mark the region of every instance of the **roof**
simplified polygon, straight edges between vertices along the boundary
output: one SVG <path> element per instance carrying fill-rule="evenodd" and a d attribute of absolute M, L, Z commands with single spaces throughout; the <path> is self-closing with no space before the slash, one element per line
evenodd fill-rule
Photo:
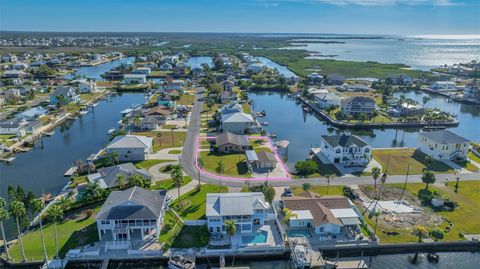
<path fill-rule="evenodd" d="M 232 102 L 228 104 L 223 106 L 220 110 L 220 113 L 224 115 L 234 113 L 243 112 L 243 107 L 239 104 L 235 102 Z"/>
<path fill-rule="evenodd" d="M 313 216 L 309 210 L 294 210 L 291 212 L 297 215 L 290 218 L 291 219 L 300 219 L 302 220 L 313 219 Z"/>
<path fill-rule="evenodd" d="M 223 123 L 228 122 L 252 122 L 254 121 L 252 116 L 249 114 L 248 114 L 241 112 L 235 112 L 237 113 L 223 114 L 222 117 L 222 121 Z"/>
<path fill-rule="evenodd" d="M 116 182 L 119 175 L 123 175 L 125 178 L 125 180 L 137 174 L 141 175 L 144 179 L 151 179 L 151 175 L 147 172 L 141 169 L 137 169 L 132 163 L 126 163 L 97 169 L 97 173 L 88 175 L 87 177 L 90 182 L 94 182 L 98 181 L 102 188 L 109 188 L 113 187 L 118 186 L 117 182 Z"/>
<path fill-rule="evenodd" d="M 361 103 L 363 104 L 368 103 L 372 104 L 371 103 L 375 104 L 375 101 L 372 99 L 367 97 L 361 96 L 356 96 L 351 98 L 345 99 L 342 100 L 342 105 L 343 105 L 354 102 L 355 103 Z"/>
<path fill-rule="evenodd" d="M 144 117 L 141 122 L 141 124 L 157 124 L 157 125 L 162 123 L 165 119 L 165 117 L 164 116 L 154 115 L 150 115 L 145 117 Z"/>
<path fill-rule="evenodd" d="M 231 144 L 242 146 L 248 146 L 250 145 L 248 139 L 246 135 L 238 135 L 228 132 L 225 133 L 222 133 L 216 136 L 216 143 L 218 147 L 218 145 Z"/>
<path fill-rule="evenodd" d="M 246 215 L 253 215 L 255 209 L 269 209 L 269 204 L 265 201 L 263 193 L 259 192 L 241 192 L 239 193 L 208 193 L 206 199 L 206 217 L 223 216 Z"/>
<path fill-rule="evenodd" d="M 258 161 L 258 158 L 256 152 L 253 150 L 246 150 L 245 153 L 248 161 Z"/>
<path fill-rule="evenodd" d="M 151 191 L 136 186 L 123 191 L 115 191 L 110 194 L 97 215 L 95 220 L 111 220 L 120 219 L 125 220 L 132 219 L 158 219 L 160 216 L 164 205 L 166 194 L 166 190 L 158 191 Z"/>
<path fill-rule="evenodd" d="M 108 148 L 148 148 L 152 147 L 153 139 L 149 137 L 143 136 L 129 135 L 125 135 L 123 136 L 118 136 L 113 139 L 107 147 Z"/>
<path fill-rule="evenodd" d="M 266 151 L 262 151 L 257 153 L 258 161 L 261 162 L 277 162 L 277 159 L 276 159 L 274 154 L 270 152 Z"/>
<path fill-rule="evenodd" d="M 368 146 L 368 143 L 363 140 L 359 137 L 354 135 L 347 135 L 344 134 L 340 135 L 332 135 L 330 136 L 326 135 L 322 135 L 323 140 L 327 143 L 333 147 L 339 146 L 344 147 L 349 147 L 353 145 L 360 147 L 363 147 Z"/>
<path fill-rule="evenodd" d="M 351 209 L 352 206 L 349 200 L 345 197 L 336 195 L 320 197 L 313 193 L 309 192 L 305 192 L 297 196 L 291 197 L 282 197 L 284 207 L 289 209 L 293 211 L 297 211 L 308 210 L 313 217 L 313 222 L 315 226 L 330 223 L 339 225 L 343 225 L 341 221 L 332 213 L 332 209 Z"/>
<path fill-rule="evenodd" d="M 57 86 L 53 94 L 51 95 L 56 96 L 58 96 L 62 95 L 66 96 L 71 91 L 73 91 L 73 88 L 69 86 Z"/>
<path fill-rule="evenodd" d="M 455 144 L 466 143 L 470 141 L 448 130 L 439 130 L 437 131 L 425 132 L 419 133 L 419 135 L 427 138 L 439 144 Z"/>
<path fill-rule="evenodd" d="M 124 75 L 124 79 L 127 78 L 144 78 L 145 80 L 146 76 L 145 74 L 126 74 Z"/>

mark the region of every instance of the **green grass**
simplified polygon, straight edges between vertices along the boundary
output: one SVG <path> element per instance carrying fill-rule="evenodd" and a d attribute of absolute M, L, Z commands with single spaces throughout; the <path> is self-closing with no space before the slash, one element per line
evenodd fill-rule
<path fill-rule="evenodd" d="M 83 215 L 79 217 L 71 215 L 71 218 L 67 218 L 61 223 L 57 224 L 59 248 L 59 254 L 63 257 L 68 250 L 91 243 L 99 240 L 94 215 L 89 218 L 85 219 Z M 40 233 L 40 229 L 38 228 L 28 233 L 23 236 L 23 241 L 26 255 L 28 260 L 43 260 L 43 252 Z M 47 252 L 49 257 L 55 257 L 54 227 L 53 223 L 44 224 L 44 234 Z M 17 243 L 10 248 L 10 254 L 15 262 L 18 262 L 22 260 L 20 245 L 21 244 Z M 96 213 L 100 208 L 100 206 L 92 208 Z M 85 232 L 81 231 L 86 228 Z"/>
<path fill-rule="evenodd" d="M 160 128 L 165 129 L 172 129 L 177 128 L 177 125 L 173 124 L 168 124 L 164 125 Z"/>
<path fill-rule="evenodd" d="M 478 163 L 480 163 L 480 156 L 478 156 L 474 153 L 470 151 L 467 153 L 467 157 L 472 160 Z"/>
<path fill-rule="evenodd" d="M 215 152 L 208 152 L 202 151 L 204 152 L 199 152 L 199 157 L 204 160 L 205 164 L 203 168 L 209 172 L 216 173 L 215 169 L 219 161 L 223 161 L 225 167 L 225 171 L 223 175 L 238 177 L 242 176 L 247 174 L 248 170 L 245 160 L 246 158 L 244 154 L 226 154 Z"/>
<path fill-rule="evenodd" d="M 328 195 L 343 195 L 343 185 L 330 185 L 328 189 Z M 310 186 L 312 187 L 308 190 L 311 192 L 318 194 L 322 196 L 327 195 L 327 186 Z M 296 195 L 300 194 L 304 192 L 303 188 L 298 186 L 292 186 L 290 187 L 294 195 Z"/>
<path fill-rule="evenodd" d="M 251 106 L 247 103 L 243 103 L 242 106 L 244 113 L 250 114 L 251 112 Z"/>
<path fill-rule="evenodd" d="M 209 241 L 209 234 L 207 226 L 203 225 L 204 226 L 183 226 L 180 232 L 173 242 L 172 247 L 175 248 L 198 248 L 207 246 Z"/>
<path fill-rule="evenodd" d="M 165 179 L 167 180 L 156 181 L 156 182 L 152 184 L 151 189 L 158 190 L 170 190 L 176 188 L 175 185 L 175 184 L 172 179 Z M 183 179 L 182 186 L 186 185 L 192 181 L 192 178 L 188 176 L 184 176 Z"/>
<path fill-rule="evenodd" d="M 183 94 L 177 102 L 178 105 L 193 105 L 195 98 L 195 96 L 193 95 L 189 95 Z"/>
<path fill-rule="evenodd" d="M 142 169 L 146 169 L 146 170 L 150 168 L 155 165 L 162 163 L 168 162 L 172 162 L 176 160 L 167 160 L 149 159 L 151 160 L 146 160 L 138 162 L 134 165 L 138 168 Z"/>
<path fill-rule="evenodd" d="M 186 137 L 186 132 L 173 132 L 173 138 L 172 136 L 172 132 L 170 131 L 162 131 L 160 132 L 164 134 L 160 139 L 157 135 L 158 132 L 152 131 L 148 131 L 150 132 L 135 132 L 132 134 L 137 135 L 141 135 L 150 137 L 154 138 L 153 146 L 153 150 L 156 152 L 162 149 L 173 147 L 179 147 L 183 146 L 184 141 Z"/>
<path fill-rule="evenodd" d="M 476 172 L 480 169 L 479 168 L 468 161 L 466 160 L 462 161 L 454 161 L 454 162 L 463 168 L 468 170 L 472 172 Z"/>
<path fill-rule="evenodd" d="M 410 170 L 409 174 L 422 174 L 425 169 L 431 170 L 436 173 L 453 173 L 454 169 L 442 162 L 434 160 L 428 163 L 425 159 L 427 155 L 412 148 L 405 149 L 396 149 L 374 150 L 372 152 L 373 158 L 380 163 L 388 175 L 406 175 L 409 162 L 410 164 Z"/>
<path fill-rule="evenodd" d="M 85 176 L 78 176 L 76 177 L 72 177 L 70 180 L 71 182 L 69 186 L 72 188 L 73 188 L 79 185 L 80 184 L 88 182 L 87 177 Z"/>
<path fill-rule="evenodd" d="M 201 186 L 201 190 L 199 191 L 195 189 L 183 195 L 173 203 L 171 207 L 185 220 L 196 220 L 205 218 L 206 202 L 206 194 L 211 193 L 228 192 L 228 187 L 206 184 Z"/>
<path fill-rule="evenodd" d="M 161 230 L 159 238 L 159 242 L 163 243 L 162 249 L 167 250 L 165 249 L 171 248 L 170 247 L 175 239 L 183 228 L 183 225 L 173 212 L 169 210 L 165 214 L 165 216 L 163 222 L 163 226 Z"/>
<path fill-rule="evenodd" d="M 9 139 L 17 138 L 16 137 L 16 135 L 14 134 L 0 134 L 0 140 Z"/>
<path fill-rule="evenodd" d="M 167 154 L 181 154 L 182 150 L 171 150 L 167 152 L 169 153 Z"/>

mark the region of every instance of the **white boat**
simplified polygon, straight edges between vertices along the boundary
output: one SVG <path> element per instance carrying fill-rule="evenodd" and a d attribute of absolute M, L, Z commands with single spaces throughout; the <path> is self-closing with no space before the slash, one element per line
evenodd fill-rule
<path fill-rule="evenodd" d="M 175 255 L 170 256 L 168 263 L 168 268 L 171 269 L 194 269 L 195 267 L 195 263 L 194 258 L 188 258 L 182 255 L 177 254 L 173 254 Z"/>
<path fill-rule="evenodd" d="M 44 133 L 46 137 L 47 136 L 51 136 L 55 134 L 55 131 L 49 131 L 51 132 L 46 132 Z"/>
<path fill-rule="evenodd" d="M 266 126 L 270 125 L 269 124 L 268 122 L 262 122 L 261 125 Z"/>
<path fill-rule="evenodd" d="M 108 134 L 110 135 L 114 133 L 115 133 L 116 129 L 115 131 L 115 128 L 112 128 L 108 130 Z"/>
<path fill-rule="evenodd" d="M 83 110 L 79 112 L 80 115 L 84 115 L 88 114 L 88 111 L 87 110 Z"/>

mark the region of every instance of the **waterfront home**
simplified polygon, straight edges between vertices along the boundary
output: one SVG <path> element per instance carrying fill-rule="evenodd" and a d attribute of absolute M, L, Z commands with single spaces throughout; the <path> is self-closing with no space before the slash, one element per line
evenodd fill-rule
<path fill-rule="evenodd" d="M 477 102 L 480 102 L 480 82 L 478 81 L 474 82 L 471 82 L 466 85 L 465 86 L 464 91 L 463 89 L 464 98 L 470 100 Z"/>
<path fill-rule="evenodd" d="M 466 139 L 448 130 L 438 130 L 440 131 L 423 132 L 418 134 L 417 140 L 418 144 L 418 149 L 424 153 L 433 157 L 438 160 L 462 160 L 466 159 L 466 155 L 468 151 L 469 144 L 469 140 Z"/>
<path fill-rule="evenodd" d="M 160 115 L 150 115 L 143 118 L 140 123 L 140 129 L 143 130 L 156 130 L 160 127 L 166 123 L 166 116 Z"/>
<path fill-rule="evenodd" d="M 123 83 L 126 84 L 144 84 L 147 82 L 146 75 L 144 74 L 125 74 L 123 78 Z"/>
<path fill-rule="evenodd" d="M 78 80 L 78 85 L 80 94 L 81 93 L 89 93 L 96 92 L 97 90 L 96 82 L 92 80 L 88 79 L 86 80 Z"/>
<path fill-rule="evenodd" d="M 252 74 L 256 74 L 261 72 L 266 69 L 266 65 L 260 62 L 255 62 L 253 63 L 248 65 L 247 68 L 247 72 Z"/>
<path fill-rule="evenodd" d="M 149 110 L 144 114 L 147 116 L 163 116 L 167 117 L 172 113 L 171 110 L 168 109 L 168 107 L 161 105 L 157 105 Z"/>
<path fill-rule="evenodd" d="M 239 193 L 208 193 L 206 197 L 206 216 L 208 229 L 210 233 L 225 234 L 227 233 L 225 225 L 225 221 L 232 220 L 236 222 L 237 228 L 237 232 L 242 233 L 251 233 L 264 224 L 267 218 L 270 207 L 269 203 L 265 201 L 263 193 L 259 192 L 241 192 Z"/>
<path fill-rule="evenodd" d="M 401 103 L 398 103 L 392 108 L 388 110 L 388 114 L 392 116 L 399 117 L 422 115 L 425 111 L 424 107 L 423 107 L 419 104 L 413 104 L 405 102 Z"/>
<path fill-rule="evenodd" d="M 23 70 L 5 70 L 2 75 L 2 78 L 20 79 L 24 77 L 25 73 Z"/>
<path fill-rule="evenodd" d="M 11 88 L 4 91 L 4 96 L 6 101 L 17 100 L 21 98 L 22 97 L 20 91 L 20 89 L 16 88 Z"/>
<path fill-rule="evenodd" d="M 193 76 L 198 78 L 199 77 L 204 77 L 205 75 L 205 73 L 202 67 L 194 67 L 193 69 L 192 67 L 191 73 Z"/>
<path fill-rule="evenodd" d="M 167 63 L 171 64 L 172 65 L 176 64 L 180 59 L 178 55 L 172 55 L 170 56 L 165 56 L 163 60 Z"/>
<path fill-rule="evenodd" d="M 231 92 L 227 91 L 223 91 L 220 95 L 220 97 L 219 98 L 221 103 L 224 104 L 229 103 L 231 101 L 236 99 L 236 93 Z"/>
<path fill-rule="evenodd" d="M 326 92 L 328 93 L 323 93 L 315 94 L 315 100 L 319 107 L 323 109 L 325 108 L 334 107 L 340 107 L 341 105 L 341 97 L 333 93 L 330 93 Z"/>
<path fill-rule="evenodd" d="M 342 85 L 346 79 L 346 77 L 340 74 L 334 73 L 326 75 L 326 78 L 329 84 L 336 85 Z"/>
<path fill-rule="evenodd" d="M 119 186 L 118 183 L 118 178 L 123 177 L 125 181 L 134 176 L 138 175 L 147 180 L 151 180 L 151 176 L 146 170 L 136 168 L 132 163 L 124 163 L 122 164 L 116 165 L 97 169 L 97 172 L 92 174 L 87 175 L 87 180 L 91 183 L 98 182 L 100 187 L 104 189 L 111 188 Z"/>
<path fill-rule="evenodd" d="M 166 84 L 163 88 L 166 91 L 170 91 L 174 90 L 179 91 L 183 90 L 183 88 L 185 84 L 184 80 L 172 80 L 172 81 Z"/>
<path fill-rule="evenodd" d="M 178 62 L 173 69 L 174 74 L 181 76 L 185 75 L 188 65 L 184 62 Z"/>
<path fill-rule="evenodd" d="M 230 103 L 223 106 L 222 107 L 220 110 L 220 115 L 225 115 L 234 113 L 238 113 L 242 112 L 243 114 L 243 109 L 242 105 L 241 105 L 236 102 L 230 102 Z"/>
<path fill-rule="evenodd" d="M 38 107 L 33 107 L 27 110 L 16 115 L 16 118 L 23 120 L 32 120 L 42 116 L 46 114 L 47 111 L 42 107 L 40 106 L 36 106 Z"/>
<path fill-rule="evenodd" d="M 175 107 L 176 104 L 171 95 L 167 94 L 162 94 L 162 95 L 158 97 L 157 102 L 158 105 L 161 106 L 169 108 Z"/>
<path fill-rule="evenodd" d="M 143 74 L 148 76 L 151 72 L 151 68 L 147 67 L 138 67 L 131 72 L 134 74 Z"/>
<path fill-rule="evenodd" d="M 250 168 L 254 169 L 253 168 L 265 170 L 272 170 L 276 168 L 278 162 L 274 154 L 270 152 L 266 151 L 255 152 L 254 150 L 249 150 L 245 152 L 247 161 L 247 162 Z"/>
<path fill-rule="evenodd" d="M 217 135 L 215 140 L 217 148 L 218 148 L 218 152 L 225 153 L 231 153 L 244 152 L 250 148 L 251 147 L 247 136 L 245 135 L 239 135 L 228 132 L 226 132 L 218 135 Z"/>
<path fill-rule="evenodd" d="M 242 134 L 249 133 L 259 126 L 253 118 L 251 114 L 240 112 L 236 112 L 238 113 L 233 113 L 221 115 L 221 128 L 224 132 L 228 132 L 236 134 Z"/>
<path fill-rule="evenodd" d="M 63 96 L 63 102 L 64 104 L 73 103 L 71 102 L 76 103 L 81 101 L 80 97 L 76 92 L 73 87 L 69 86 L 57 86 L 55 90 L 50 96 L 50 103 L 56 105 L 59 101 L 60 96 Z"/>
<path fill-rule="evenodd" d="M 29 67 L 29 65 L 25 63 L 21 62 L 17 62 L 13 64 L 12 67 L 13 69 L 18 70 L 24 70 Z"/>
<path fill-rule="evenodd" d="M 173 69 L 173 68 L 172 64 L 171 64 L 167 62 L 160 64 L 159 67 L 161 71 L 169 71 Z"/>
<path fill-rule="evenodd" d="M 136 186 L 122 191 L 113 191 L 108 197 L 100 210 L 96 216 L 96 221 L 99 239 L 106 242 L 106 249 L 110 246 L 120 248 L 123 242 L 123 248 L 129 248 L 130 242 L 137 241 L 143 241 L 147 239 L 154 239 L 158 240 L 166 208 L 166 190 L 156 191 L 147 190 Z M 108 242 L 115 242 L 118 244 L 108 244 Z"/>
<path fill-rule="evenodd" d="M 436 81 L 432 83 L 430 87 L 432 90 L 439 91 L 455 91 L 456 89 L 456 83 L 452 81 Z"/>
<path fill-rule="evenodd" d="M 358 83 L 356 84 L 346 84 L 342 85 L 342 89 L 345 91 L 352 92 L 366 92 L 369 90 L 369 86 L 365 84 L 362 84 Z"/>
<path fill-rule="evenodd" d="M 333 195 L 319 196 L 310 192 L 306 192 L 299 195 L 291 197 L 282 197 L 281 206 L 288 209 L 293 213 L 287 224 L 288 233 L 292 235 L 299 234 L 317 235 L 321 239 L 336 239 L 342 234 L 347 237 L 360 232 L 359 225 L 361 224 L 360 217 L 353 203 L 347 198 L 343 196 Z"/>
<path fill-rule="evenodd" d="M 105 149 L 108 152 L 118 152 L 118 160 L 122 162 L 133 161 L 140 161 L 148 159 L 148 154 L 152 153 L 153 138 L 144 136 L 132 135 L 124 135 L 115 137 L 108 145 Z"/>
<path fill-rule="evenodd" d="M 321 135 L 321 142 L 320 153 L 328 159 L 329 163 L 340 164 L 346 167 L 355 166 L 366 166 L 370 162 L 371 158 L 371 152 L 372 150 L 370 145 L 359 137 L 354 135 L 346 134 L 339 135 Z"/>
<path fill-rule="evenodd" d="M 18 137 L 23 137 L 26 133 L 25 124 L 28 123 L 19 119 L 9 119 L 1 122 L 0 123 L 0 134 L 15 135 Z"/>
<path fill-rule="evenodd" d="M 397 85 L 402 85 L 411 83 L 413 80 L 414 79 L 410 76 L 403 74 L 396 74 L 392 75 L 388 75 L 386 80 L 389 80 L 392 84 Z"/>
<path fill-rule="evenodd" d="M 344 115 L 348 115 L 357 116 L 361 114 L 366 114 L 370 116 L 376 111 L 376 104 L 374 100 L 367 97 L 357 96 L 351 98 L 345 99 L 341 101 L 341 108 L 342 112 Z"/>
<path fill-rule="evenodd" d="M 323 80 L 323 76 L 315 72 L 312 73 L 307 76 L 307 77 L 310 82 L 315 82 L 313 83 L 320 82 Z"/>
<path fill-rule="evenodd" d="M 222 84 L 224 91 L 226 91 L 231 92 L 234 86 L 235 86 L 235 82 L 230 80 L 224 80 L 222 83 Z"/>

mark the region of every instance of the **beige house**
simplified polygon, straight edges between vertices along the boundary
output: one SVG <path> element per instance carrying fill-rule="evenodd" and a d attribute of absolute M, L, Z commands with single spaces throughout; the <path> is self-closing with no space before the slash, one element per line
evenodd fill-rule
<path fill-rule="evenodd" d="M 450 131 L 446 130 L 439 130 L 441 131 L 436 131 L 419 133 L 417 140 L 418 144 L 418 149 L 424 153 L 430 155 L 434 158 L 438 160 L 462 160 L 466 159 L 466 155 L 468 151 L 469 142 L 470 141 Z"/>

